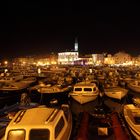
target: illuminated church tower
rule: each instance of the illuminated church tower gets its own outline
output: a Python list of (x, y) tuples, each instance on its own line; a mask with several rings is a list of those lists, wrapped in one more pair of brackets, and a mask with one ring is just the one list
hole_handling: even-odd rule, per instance
[(78, 51), (78, 42), (77, 38), (75, 38), (74, 51)]
[(78, 42), (77, 38), (75, 38), (74, 49), (74, 50), (68, 52), (64, 52), (58, 53), (58, 64), (69, 65), (74, 65), (75, 63), (79, 58), (78, 46)]

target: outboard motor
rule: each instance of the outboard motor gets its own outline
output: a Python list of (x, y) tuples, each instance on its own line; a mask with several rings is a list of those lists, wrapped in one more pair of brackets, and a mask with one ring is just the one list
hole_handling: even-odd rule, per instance
[(31, 100), (30, 99), (30, 98), (27, 93), (23, 93), (21, 94), (20, 105), (22, 106), (26, 106), (30, 105)]

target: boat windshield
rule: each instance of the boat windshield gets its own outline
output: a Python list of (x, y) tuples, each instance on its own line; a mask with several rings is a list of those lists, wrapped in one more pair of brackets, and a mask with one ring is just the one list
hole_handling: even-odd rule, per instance
[(84, 91), (92, 91), (92, 88), (84, 88)]
[(29, 140), (50, 140), (50, 131), (47, 129), (33, 129), (30, 131)]
[(73, 90), (78, 91), (82, 91), (82, 88), (76, 88)]

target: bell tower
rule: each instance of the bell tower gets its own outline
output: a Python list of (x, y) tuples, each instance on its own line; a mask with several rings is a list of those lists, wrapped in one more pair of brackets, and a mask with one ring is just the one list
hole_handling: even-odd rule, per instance
[(78, 51), (78, 42), (77, 38), (75, 38), (74, 51)]

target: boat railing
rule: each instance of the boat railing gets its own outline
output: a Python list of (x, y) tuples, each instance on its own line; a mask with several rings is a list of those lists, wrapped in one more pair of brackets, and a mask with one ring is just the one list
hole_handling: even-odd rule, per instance
[(53, 111), (45, 122), (45, 124), (49, 122), (52, 122), (56, 116), (59, 111), (58, 109), (54, 109)]

